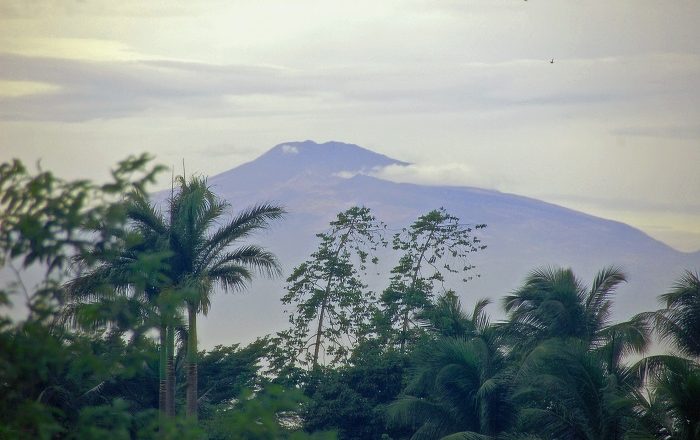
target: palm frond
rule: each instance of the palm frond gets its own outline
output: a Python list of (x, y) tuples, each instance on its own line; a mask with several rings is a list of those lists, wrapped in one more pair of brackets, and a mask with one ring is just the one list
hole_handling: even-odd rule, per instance
[(219, 255), (210, 265), (212, 272), (224, 267), (234, 265), (238, 265), (254, 271), (268, 277), (276, 277), (281, 275), (281, 267), (275, 255), (259, 246), (255, 245), (247, 245), (226, 253)]
[(162, 235), (167, 233), (168, 228), (162, 214), (150, 200), (146, 194), (140, 191), (135, 191), (130, 196), (126, 214), (128, 219), (136, 228), (142, 232), (147, 233), (151, 232)]
[(683, 354), (695, 357), (700, 357), (700, 279), (697, 272), (685, 271), (679, 280), (675, 282), (670, 291), (660, 296), (660, 300), (666, 303), (666, 308), (659, 311), (653, 316), (661, 337), (666, 340), (670, 340)]
[(286, 210), (280, 206), (264, 203), (247, 208), (234, 217), (228, 224), (215, 231), (209, 238), (203, 251), (204, 259), (207, 260), (213, 255), (217, 255), (230, 244), (236, 241), (247, 237), (254, 232), (260, 230), (268, 229), (272, 221), (280, 219), (286, 214)]
[(586, 299), (585, 306), (586, 314), (588, 318), (588, 324), (592, 334), (598, 329), (606, 325), (609, 318), (611, 305), (611, 298), (620, 284), (627, 281), (626, 276), (622, 269), (616, 266), (608, 266), (599, 271), (596, 275), (593, 283)]

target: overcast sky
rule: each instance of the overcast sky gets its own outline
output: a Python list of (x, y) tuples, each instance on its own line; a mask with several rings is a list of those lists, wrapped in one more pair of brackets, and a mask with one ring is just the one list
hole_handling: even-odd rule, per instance
[(213, 175), (252, 159), (278, 143), (297, 140), (337, 140), (358, 144), (415, 165), (384, 170), (383, 177), (404, 181), (473, 185), (526, 195), (628, 223), (681, 250), (700, 250), (700, 1), (670, 0), (488, 0), (218, 1), (146, 2), (140, 1), (0, 0), (0, 161), (16, 157), (55, 170), (64, 177), (104, 177), (109, 167), (127, 155), (148, 151), (167, 166), (186, 162), (188, 170)]

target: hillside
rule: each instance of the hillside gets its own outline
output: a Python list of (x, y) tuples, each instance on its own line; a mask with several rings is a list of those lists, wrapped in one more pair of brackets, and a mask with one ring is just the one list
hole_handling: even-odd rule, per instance
[[(383, 166), (405, 163), (370, 151), (355, 145), (333, 142), (322, 144), (307, 141), (280, 144), (253, 161), (209, 178), (214, 190), (238, 209), (259, 201), (273, 201), (285, 205), (289, 211), (288, 217), (261, 240), (280, 257), (287, 273), (316, 247), (315, 234), (324, 229), (337, 212), (358, 203), (370, 207), (378, 217), (394, 228), (405, 226), (423, 212), (442, 206), (468, 223), (485, 223), (489, 226), (479, 234), (489, 249), (473, 256), (481, 276), (458, 289), (466, 306), (481, 297), (498, 298), (518, 286), (529, 270), (542, 265), (570, 266), (587, 283), (597, 269), (610, 264), (620, 265), (628, 272), (630, 281), (618, 294), (615, 313), (619, 318), (656, 307), (656, 296), (664, 291), (683, 269), (700, 267), (700, 252), (691, 254), (679, 252), (626, 224), (596, 217), (530, 198), (472, 187), (430, 186), (394, 183), (364, 174)], [(279, 300), (283, 290), (284, 280), (256, 281), (250, 291), (235, 295), (215, 295), (209, 318), (202, 320), (201, 337), (206, 346), (238, 340), (247, 340), (283, 327), (286, 323)], [(496, 304), (490, 311), (497, 317), (500, 313), (500, 307)]]

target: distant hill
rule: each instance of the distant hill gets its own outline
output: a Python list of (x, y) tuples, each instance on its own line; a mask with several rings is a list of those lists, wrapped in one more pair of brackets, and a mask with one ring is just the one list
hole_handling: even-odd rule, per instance
[[(589, 282), (596, 270), (610, 264), (623, 266), (631, 281), (618, 292), (615, 314), (618, 318), (657, 307), (656, 296), (666, 290), (683, 269), (700, 267), (700, 252), (686, 253), (679, 252), (626, 224), (596, 217), (531, 198), (471, 187), (435, 186), (395, 183), (366, 175), (373, 170), (393, 164), (407, 164), (352, 144), (336, 142), (318, 144), (312, 141), (281, 143), (253, 161), (208, 179), (215, 192), (229, 201), (235, 210), (262, 201), (275, 201), (288, 207), (289, 215), (266, 236), (257, 238), (280, 256), (287, 273), (311, 253), (317, 244), (315, 234), (326, 229), (329, 221), (340, 211), (354, 205), (369, 206), (378, 218), (396, 228), (407, 225), (422, 213), (442, 206), (466, 223), (487, 223), (487, 228), (479, 232), (488, 249), (473, 256), (481, 277), (459, 287), (458, 292), (466, 306), (471, 306), (477, 298), (487, 297), (498, 299), (518, 286), (529, 271), (541, 265), (571, 266), (584, 282)], [(283, 293), (284, 279), (273, 281), (256, 281), (251, 291), (233, 295), (217, 294), (208, 318), (202, 320), (201, 339), (205, 346), (243, 341), (283, 328), (287, 324), (279, 300)], [(495, 317), (502, 316), (499, 302), (490, 310)]]

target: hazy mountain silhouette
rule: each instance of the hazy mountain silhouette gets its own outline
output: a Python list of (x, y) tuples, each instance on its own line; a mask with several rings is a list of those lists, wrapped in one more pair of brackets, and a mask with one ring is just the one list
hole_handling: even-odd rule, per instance
[[(465, 306), (471, 306), (477, 298), (489, 297), (497, 301), (491, 312), (497, 317), (501, 315), (499, 299), (518, 286), (529, 271), (541, 265), (571, 266), (584, 282), (589, 282), (596, 270), (610, 264), (620, 265), (629, 273), (630, 281), (617, 295), (615, 316), (622, 317), (657, 307), (656, 296), (665, 291), (684, 269), (700, 267), (700, 253), (682, 253), (623, 223), (603, 219), (530, 198), (472, 187), (434, 186), (395, 183), (362, 174), (392, 164), (407, 165), (402, 162), (351, 144), (332, 142), (322, 144), (306, 141), (280, 144), (253, 161), (208, 179), (215, 192), (229, 201), (236, 210), (256, 202), (273, 201), (286, 205), (289, 216), (261, 240), (281, 258), (286, 274), (313, 251), (317, 244), (315, 234), (326, 229), (329, 221), (340, 211), (354, 205), (365, 205), (372, 209), (376, 216), (396, 229), (411, 223), (418, 215), (442, 206), (466, 223), (486, 223), (488, 227), (479, 233), (488, 249), (473, 256), (481, 277), (457, 288)], [(283, 293), (284, 279), (273, 281), (256, 281), (246, 294), (215, 295), (210, 317), (202, 322), (202, 341), (206, 346), (249, 339), (284, 327), (286, 323), (279, 300)]]

